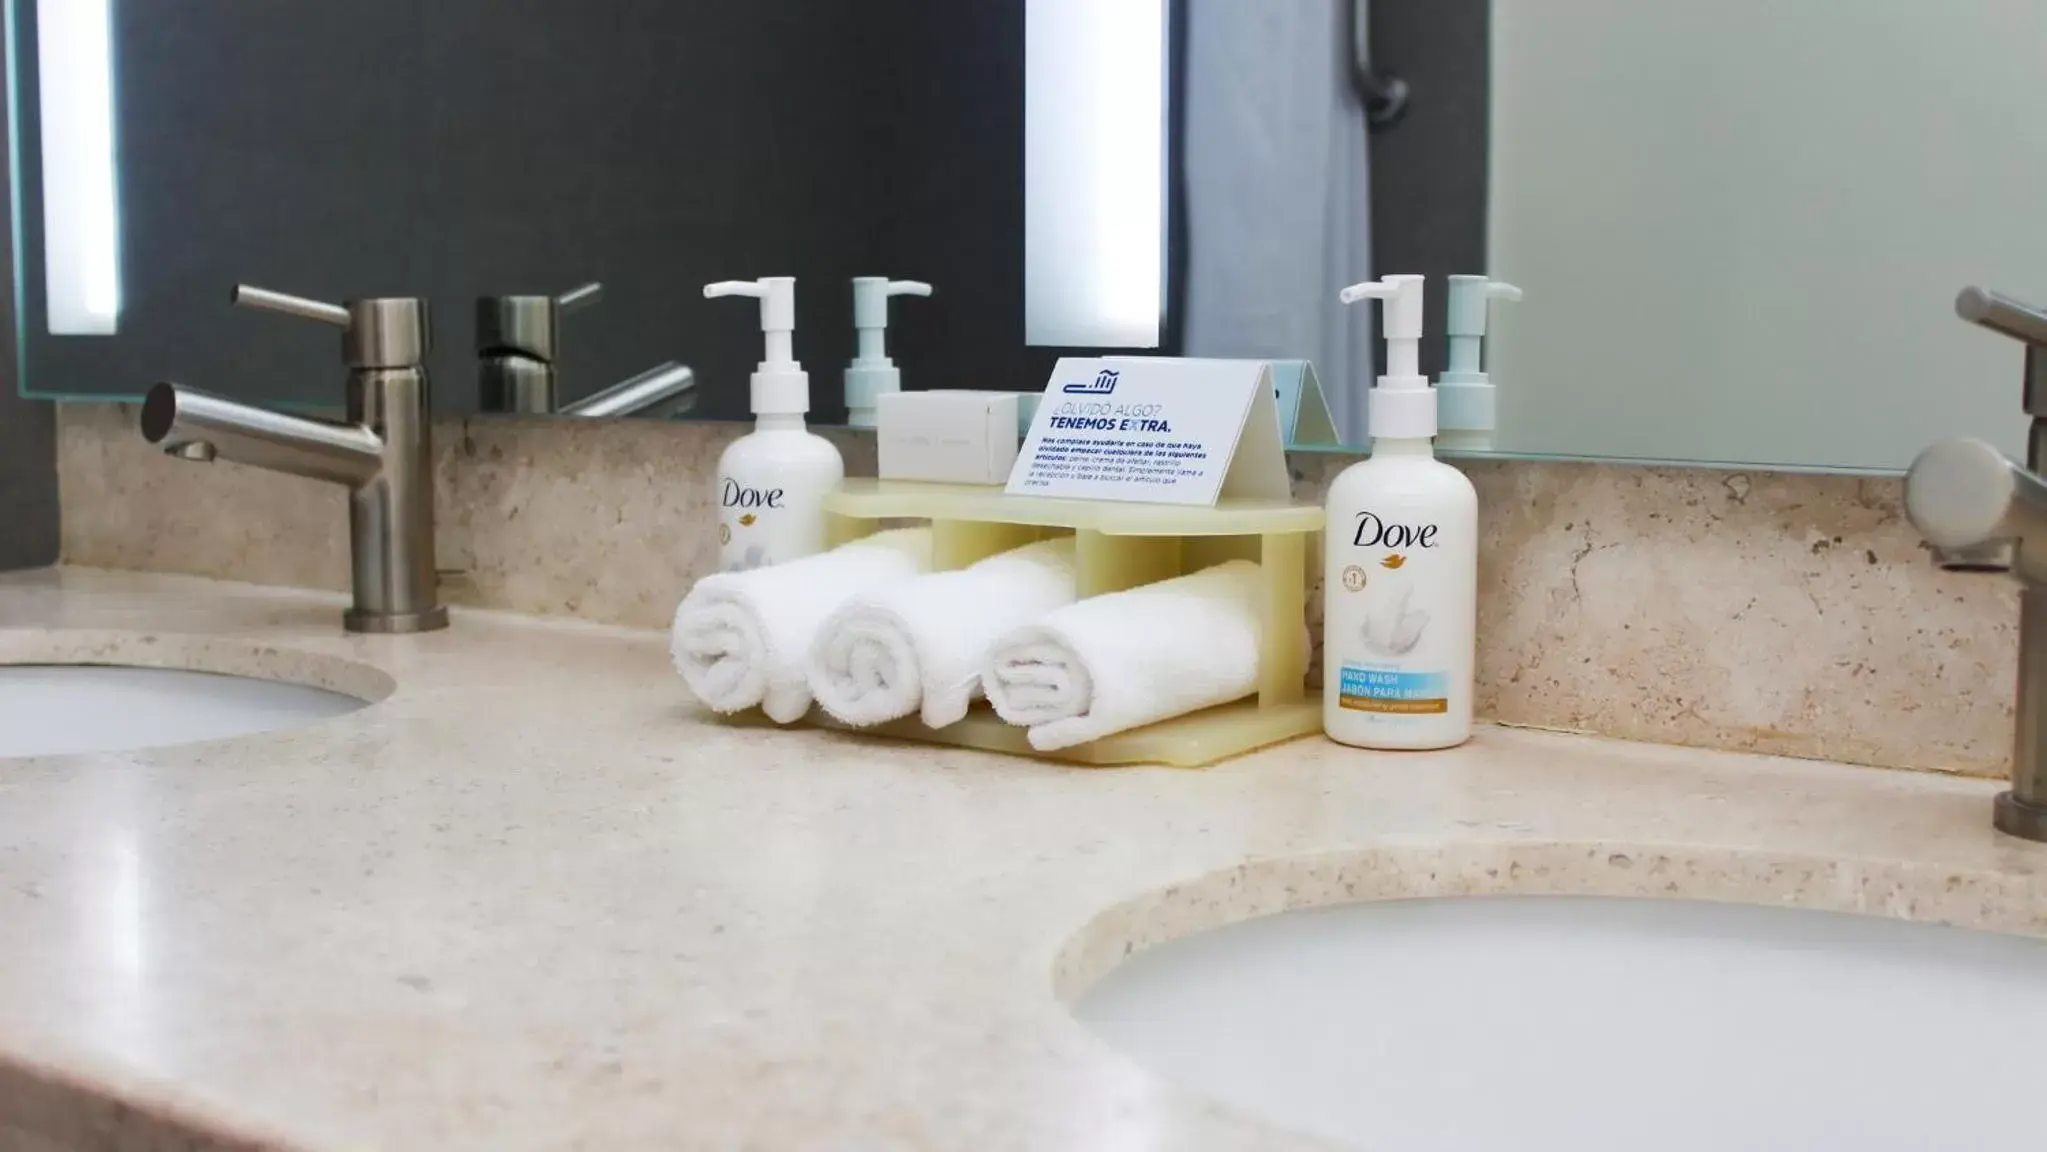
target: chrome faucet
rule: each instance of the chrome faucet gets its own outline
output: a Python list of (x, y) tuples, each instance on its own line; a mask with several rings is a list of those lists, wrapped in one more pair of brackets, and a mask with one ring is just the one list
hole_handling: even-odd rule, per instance
[(343, 616), (344, 628), (354, 632), (415, 633), (446, 627), (447, 610), (437, 603), (428, 378), (423, 362), (431, 341), (426, 303), (414, 298), (361, 298), (340, 306), (246, 286), (234, 288), (233, 303), (333, 324), (343, 329), (342, 354), (348, 368), (345, 423), (338, 424), (280, 414), (167, 382), (156, 383), (145, 397), (140, 424), (144, 439), (181, 458), (204, 462), (220, 457), (257, 467), (333, 482), (349, 488), (353, 603)]
[(553, 414), (584, 417), (675, 416), (693, 409), (696, 398), (693, 371), (671, 360), (577, 402), (559, 403), (556, 361), (560, 317), (601, 300), (602, 286), (594, 281), (557, 296), (526, 295), (479, 297), (476, 309), (476, 350), (479, 357), (479, 398), (482, 411), (498, 413)]
[(2040, 475), (2047, 464), (2047, 312), (1972, 286), (1959, 294), (1955, 306), (1960, 317), (2025, 343), (2023, 407), (2030, 418), (2026, 468), (2020, 468), (1985, 441), (1964, 438), (1939, 441), (1921, 453), (1908, 471), (1905, 496), (1908, 519), (1935, 550), (1941, 566), (1958, 570), (2012, 572), (2021, 580), (2018, 677), (2010, 790), (1996, 797), (1993, 818), (1998, 830), (2029, 840), (2047, 842), (2047, 481)]

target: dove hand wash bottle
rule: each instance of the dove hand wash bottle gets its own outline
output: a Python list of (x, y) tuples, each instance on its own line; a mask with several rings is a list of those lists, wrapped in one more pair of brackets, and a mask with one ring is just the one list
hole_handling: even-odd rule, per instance
[(749, 381), (750, 407), (756, 418), (754, 430), (729, 444), (718, 460), (714, 496), (718, 508), (719, 570), (729, 572), (777, 565), (826, 549), (825, 498), (843, 480), (843, 462), (837, 446), (807, 430), (808, 378), (793, 354), (794, 278), (770, 277), (751, 281), (722, 281), (705, 286), (705, 297), (742, 296), (759, 298), (765, 354)]
[(1391, 276), (1343, 290), (1344, 304), (1370, 297), (1383, 298), (1388, 374), (1379, 377), (1368, 398), (1368, 430), (1374, 439), (1371, 457), (1343, 471), (1329, 486), (1326, 509), (1323, 722), (1326, 735), (1339, 743), (1375, 749), (1437, 749), (1458, 745), (1471, 738), (1475, 649), (1477, 499), (1470, 481), (1458, 470), (1434, 458), (1431, 441), (1437, 430), (1436, 392), (1418, 369), (1424, 279), (1419, 276)]

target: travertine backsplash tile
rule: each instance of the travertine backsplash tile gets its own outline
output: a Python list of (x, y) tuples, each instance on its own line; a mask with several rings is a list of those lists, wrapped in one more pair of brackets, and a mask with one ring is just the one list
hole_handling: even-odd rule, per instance
[(716, 565), (716, 536), (701, 527), (714, 516), (707, 477), (739, 425), (668, 425), (650, 421), (564, 422), (539, 436), (530, 422), (473, 419), (442, 422), (436, 426), (439, 563), (466, 574), (450, 588), (452, 600), (649, 626), (665, 625), (689, 582)]
[(59, 404), (57, 425), (62, 562), (114, 568), (169, 571), (292, 586), (347, 589), (349, 577), (346, 493), (337, 485), (225, 464), (200, 465), (171, 458), (141, 440), (136, 405)]
[[(745, 431), (745, 425), (724, 423), (453, 418), (435, 421), (436, 551), (446, 601), (649, 627), (666, 627), (683, 590), (716, 565), (709, 478), (725, 445)], [(140, 440), (134, 405), (69, 405), (59, 408), (59, 476), (66, 564), (180, 572), (266, 583), (346, 590), (349, 581), (346, 497), (333, 485), (221, 463), (202, 466), (168, 457)], [(874, 472), (872, 437), (834, 435), (853, 474)]]
[[(2016, 587), (2004, 578), (1939, 571), (1902, 515), (1902, 480), (1583, 464), (1493, 461), (1461, 463), (1479, 491), (1481, 516), (1478, 709), (1495, 720), (1658, 741), (1890, 765), (2001, 775), (2008, 758), (2016, 668)], [(1297, 496), (1313, 499), (1345, 460), (1296, 457)]]
[[(1938, 572), (1902, 516), (1898, 480), (1498, 460), (1464, 465), (1481, 493), (1479, 711), (1501, 721), (1668, 742), (1983, 774), (2001, 774), (2009, 750), (2017, 594), (2006, 579)], [(449, 601), (652, 627), (665, 626), (680, 594), (713, 563), (708, 474), (740, 424), (472, 419), (437, 422), (438, 553)], [(186, 572), (267, 583), (346, 588), (345, 500), (334, 487), (222, 464), (203, 467), (166, 458), (139, 441), (131, 407), (68, 404), (59, 409), (59, 463), (65, 562), (82, 565)], [(1296, 455), (1297, 496), (1315, 500), (1346, 458)], [(872, 438), (839, 437), (852, 474), (872, 474)]]

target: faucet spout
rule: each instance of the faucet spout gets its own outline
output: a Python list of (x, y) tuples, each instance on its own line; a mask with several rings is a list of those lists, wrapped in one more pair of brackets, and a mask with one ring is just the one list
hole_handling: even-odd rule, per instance
[(282, 414), (167, 382), (158, 382), (146, 393), (140, 427), (146, 440), (181, 458), (207, 462), (218, 456), (256, 467), (338, 483), (357, 490), (373, 483), (383, 470), (384, 441), (367, 427), (357, 424), (335, 424)]
[(447, 627), (448, 613), (439, 603), (434, 548), (434, 485), (429, 383), (423, 360), (431, 343), (426, 302), (408, 297), (360, 298), (337, 305), (239, 285), (235, 302), (333, 324), (343, 329), (342, 357), (348, 368), (345, 422), (330, 422), (285, 415), (166, 382), (155, 383), (145, 398), (139, 425), (145, 440), (180, 458), (203, 463), (222, 457), (256, 467), (343, 485), (347, 487), (352, 603), (341, 619), (347, 631), (389, 634), (419, 633)]
[(560, 414), (565, 416), (594, 417), (648, 416), (666, 418), (681, 415), (694, 408), (696, 400), (694, 374), (689, 367), (670, 361), (652, 368), (584, 399), (561, 407)]

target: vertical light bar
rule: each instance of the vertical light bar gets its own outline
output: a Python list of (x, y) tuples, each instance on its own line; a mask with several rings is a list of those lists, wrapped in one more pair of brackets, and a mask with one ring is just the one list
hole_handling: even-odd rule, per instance
[(1167, 0), (1026, 0), (1025, 184), (1026, 340), (1031, 345), (1098, 347), (1158, 347), (1165, 291)]
[(121, 300), (113, 116), (113, 88), (110, 8), (113, 0), (39, 0), (36, 15), (46, 305), (48, 332), (62, 336), (116, 333)]

